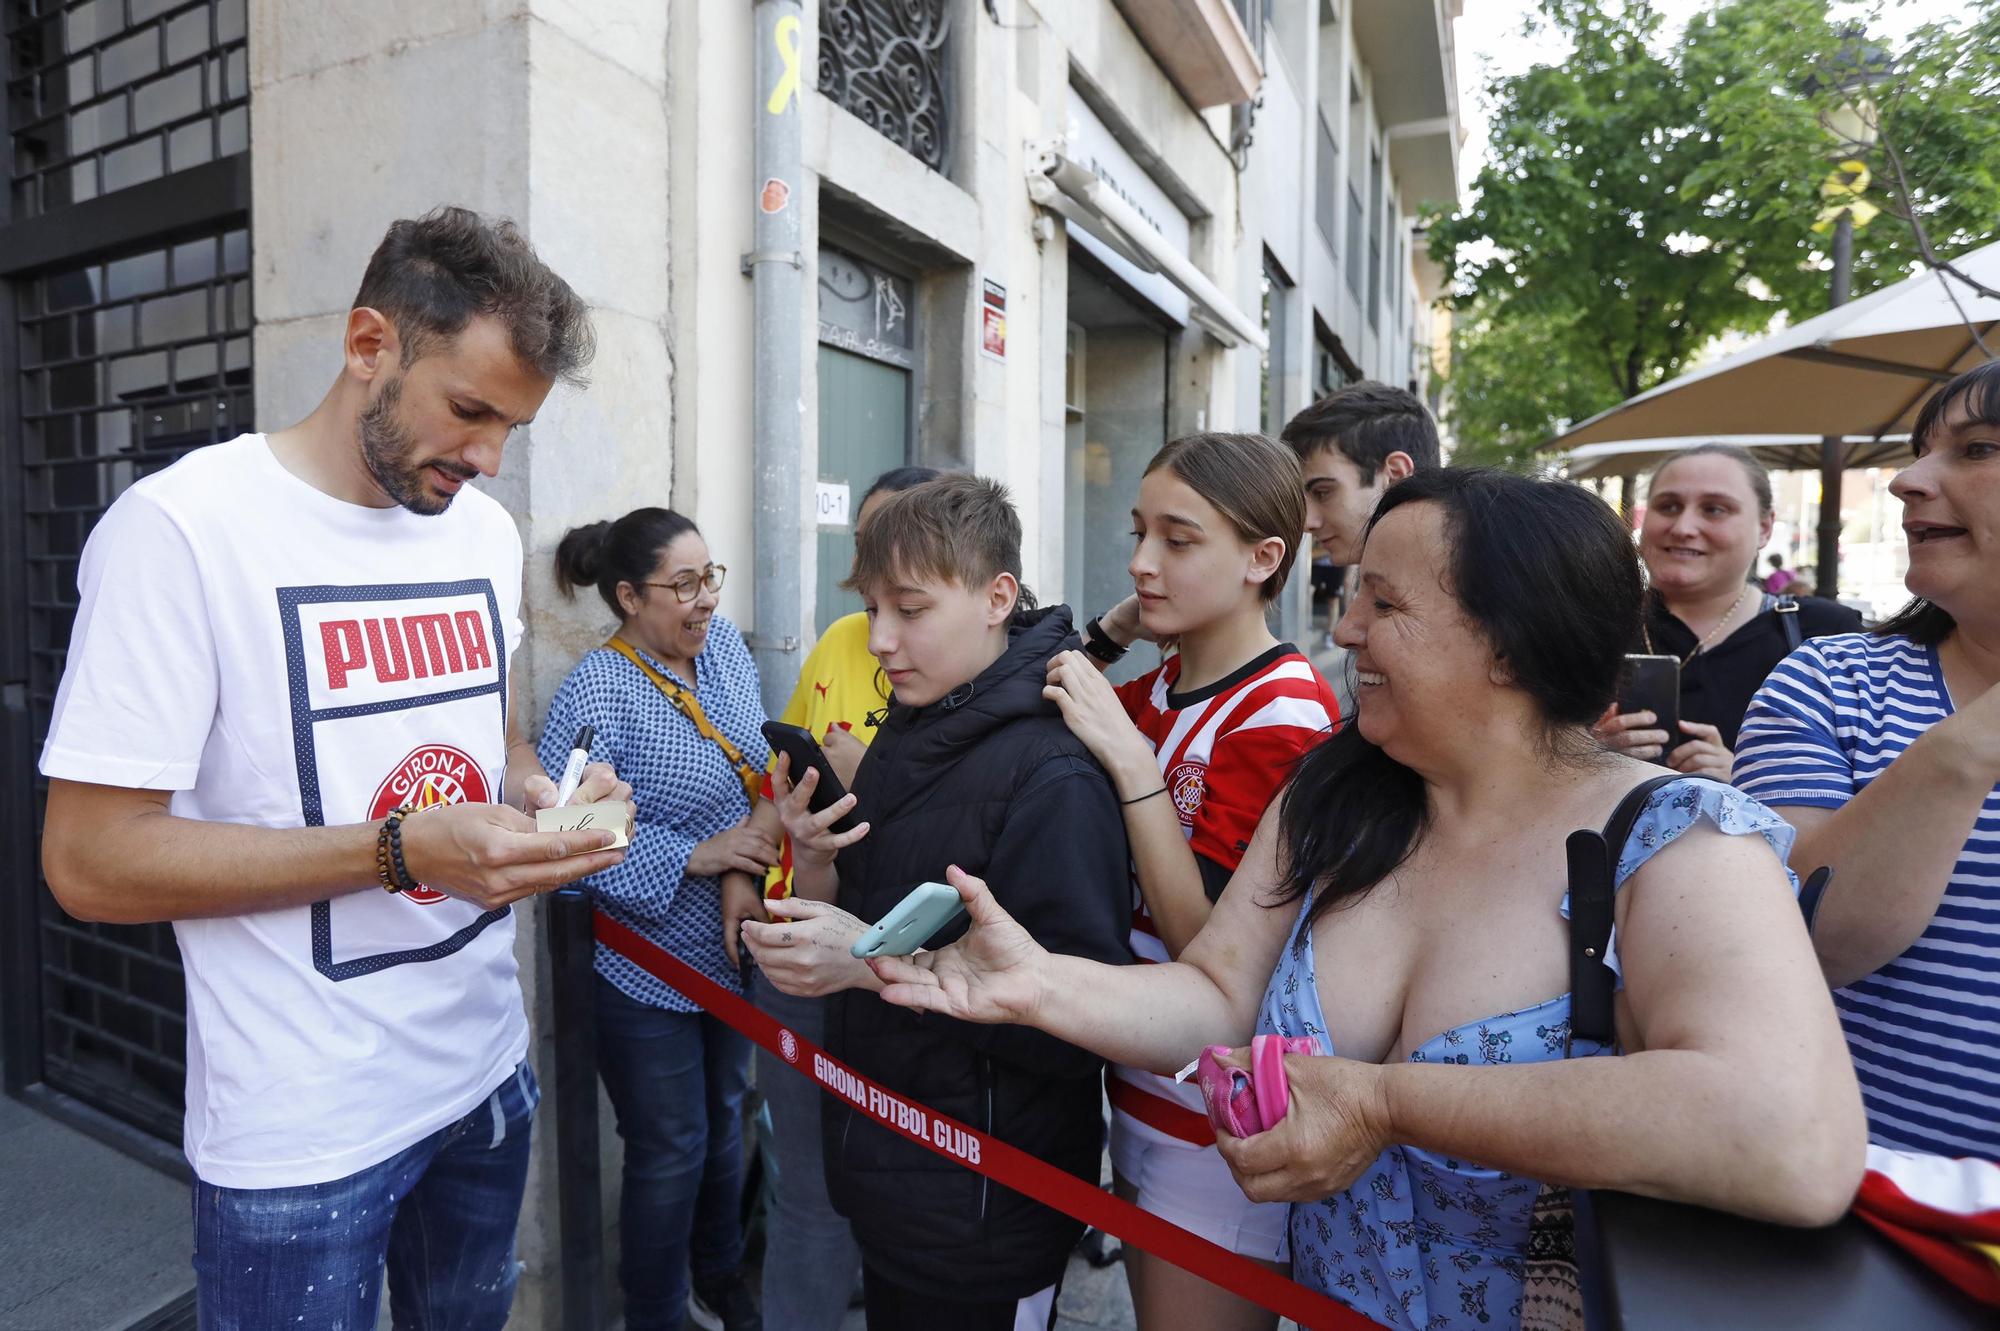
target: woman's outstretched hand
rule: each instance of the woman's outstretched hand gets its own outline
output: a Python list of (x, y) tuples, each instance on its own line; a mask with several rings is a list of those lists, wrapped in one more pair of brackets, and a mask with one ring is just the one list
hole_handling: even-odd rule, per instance
[(946, 879), (965, 903), (971, 923), (966, 933), (953, 945), (905, 958), (881, 957), (867, 963), (884, 985), (880, 995), (889, 1002), (973, 1022), (1034, 1024), (1042, 992), (1042, 969), (1049, 954), (997, 904), (985, 882), (954, 866), (947, 870)]

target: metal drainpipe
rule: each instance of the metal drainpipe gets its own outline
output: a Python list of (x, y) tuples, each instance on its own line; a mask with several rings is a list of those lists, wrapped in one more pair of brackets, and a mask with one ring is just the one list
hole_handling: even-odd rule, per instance
[(805, 508), (800, 491), (803, 422), (801, 321), (803, 308), (803, 264), (801, 248), (802, 80), (814, 64), (806, 56), (806, 35), (799, 0), (757, 0), (753, 14), (756, 34), (754, 171), (757, 193), (753, 250), (743, 258), (743, 268), (752, 276), (754, 296), (753, 410), (755, 605), (750, 647), (758, 669), (766, 714), (778, 716), (791, 693), (800, 645)]

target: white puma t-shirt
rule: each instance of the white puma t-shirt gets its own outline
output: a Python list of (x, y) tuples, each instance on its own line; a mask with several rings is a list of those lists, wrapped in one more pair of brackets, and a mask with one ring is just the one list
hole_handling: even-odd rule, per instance
[[(501, 801), (509, 656), (519, 642), (522, 547), (512, 519), (496, 501), (468, 487), (441, 516), (356, 506), (330, 497), (284, 469), (260, 434), (197, 450), (123, 493), (92, 532), (79, 563), (80, 607), (40, 769), (51, 778), (172, 792), (171, 813), (191, 819), (288, 828), (373, 821), (399, 805)], [(373, 888), (307, 906), (175, 923), (187, 981), (186, 1155), (203, 1181), (235, 1189), (298, 1186), (341, 1178), (388, 1158), (478, 1106), (525, 1055), (528, 1035), (514, 956), (514, 918), (427, 890), (394, 895)]]

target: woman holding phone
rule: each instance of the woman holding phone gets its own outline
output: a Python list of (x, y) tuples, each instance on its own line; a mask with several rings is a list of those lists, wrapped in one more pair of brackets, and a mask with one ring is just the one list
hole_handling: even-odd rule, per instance
[[(1132, 596), (1087, 628), (1084, 650), (1061, 653), (1049, 666), (1047, 694), (1113, 779), (1123, 810), (1134, 870), (1133, 951), (1143, 964), (1171, 961), (1200, 930), (1251, 840), (1264, 812), (1304, 752), (1330, 732), (1340, 715), (1332, 690), (1300, 650), (1273, 637), (1265, 618), (1293, 566), (1305, 525), (1302, 473), (1292, 450), (1258, 435), (1204, 433), (1173, 440), (1147, 465), (1133, 509)], [(1247, 1201), (1218, 1154), (1198, 1089), (1137, 1067), (1117, 1066), (1108, 1078), (1115, 1191), (1122, 1197), (1253, 1259), (1278, 1267), (1286, 1258), (1286, 1208)], [(1276, 1315), (1129, 1245), (1123, 1258), (1141, 1331), (1186, 1325), (1268, 1331)], [(1100, 673), (1139, 636), (1178, 644), (1160, 667), (1114, 689)]]
[(1734, 445), (1707, 443), (1672, 454), (1652, 472), (1639, 549), (1649, 579), (1641, 630), (1631, 652), (1679, 661), (1678, 733), (1670, 736), (1657, 709), (1611, 710), (1599, 721), (1598, 734), (1611, 748), (1688, 773), (1729, 781), (1738, 730), (1753, 695), (1778, 663), (1803, 640), (1861, 629), (1860, 613), (1829, 599), (1769, 593), (1753, 582), (1757, 553), (1770, 538), (1775, 515), (1769, 472), (1749, 451)]

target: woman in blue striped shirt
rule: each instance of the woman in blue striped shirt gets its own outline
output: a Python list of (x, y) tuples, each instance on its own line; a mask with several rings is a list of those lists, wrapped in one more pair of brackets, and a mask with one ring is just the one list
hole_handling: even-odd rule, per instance
[(1838, 635), (1808, 642), (1781, 663), (1756, 697), (1741, 727), (1735, 783), (1791, 821), (1799, 832), (1791, 859), (1796, 871), (1829, 864), (1837, 871), (1815, 922), (1815, 940), (1859, 1073), (1875, 1142), (1889, 1147), (2000, 1159), (2000, 361), (1960, 374), (1925, 404), (1912, 430), (1914, 460), (1890, 487), (1905, 506), (1911, 604), (1871, 634)]

